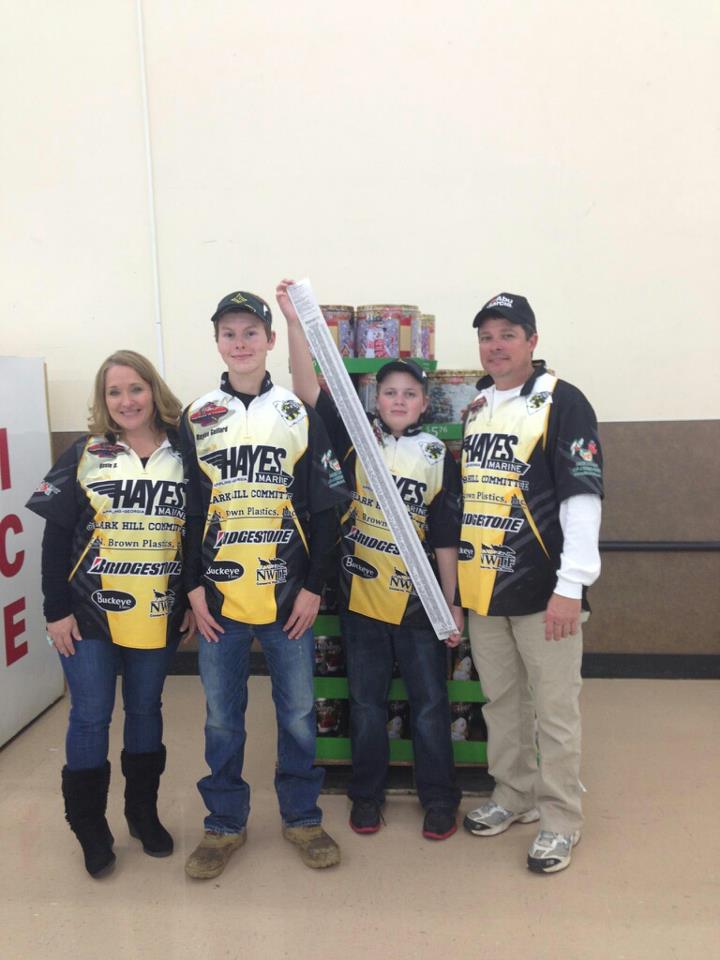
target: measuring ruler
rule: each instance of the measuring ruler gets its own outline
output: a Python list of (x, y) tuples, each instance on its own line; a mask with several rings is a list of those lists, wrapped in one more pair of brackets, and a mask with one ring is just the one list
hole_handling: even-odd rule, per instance
[(386, 521), (392, 533), (402, 559), (405, 563), (418, 596), (438, 637), (444, 639), (457, 631), (457, 627), (391, 474), (381, 455), (377, 442), (355, 389), (331, 335), (308, 280), (304, 280), (288, 287), (288, 293), (297, 312), (314, 355), (330, 388), (331, 394), (359, 456)]

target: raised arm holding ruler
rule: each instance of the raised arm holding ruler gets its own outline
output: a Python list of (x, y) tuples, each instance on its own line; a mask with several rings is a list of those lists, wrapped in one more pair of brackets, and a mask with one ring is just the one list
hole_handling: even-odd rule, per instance
[(330, 389), (332, 397), (343, 420), (369, 479), (383, 514), (411, 578), (417, 594), (438, 637), (443, 640), (457, 632), (457, 627), (391, 474), (382, 458), (375, 438), (352, 382), (334, 342), (308, 280), (304, 280), (288, 287), (288, 293), (300, 319), (309, 343)]

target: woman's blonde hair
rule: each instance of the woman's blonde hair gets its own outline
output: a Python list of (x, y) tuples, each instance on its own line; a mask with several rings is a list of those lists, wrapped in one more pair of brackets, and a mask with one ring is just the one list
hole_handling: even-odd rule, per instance
[(105, 398), (105, 378), (109, 369), (117, 365), (130, 367), (151, 387), (155, 411), (154, 427), (158, 430), (164, 432), (177, 430), (182, 412), (182, 405), (159, 375), (151, 362), (143, 356), (133, 350), (119, 350), (110, 355), (101, 365), (95, 377), (93, 397), (88, 422), (89, 432), (94, 435), (117, 434), (121, 430), (110, 417)]

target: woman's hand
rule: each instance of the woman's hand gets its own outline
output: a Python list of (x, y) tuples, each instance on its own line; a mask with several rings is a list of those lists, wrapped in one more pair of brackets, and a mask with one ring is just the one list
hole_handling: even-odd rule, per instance
[(185, 613), (180, 628), (181, 640), (180, 644), (184, 646), (192, 639), (196, 632), (196, 620), (192, 609), (188, 609)]
[(47, 624), (47, 634), (52, 646), (57, 650), (60, 655), (67, 657), (74, 655), (75, 650), (73, 641), (77, 642), (82, 640), (78, 626), (75, 617), (71, 614), (64, 618)]

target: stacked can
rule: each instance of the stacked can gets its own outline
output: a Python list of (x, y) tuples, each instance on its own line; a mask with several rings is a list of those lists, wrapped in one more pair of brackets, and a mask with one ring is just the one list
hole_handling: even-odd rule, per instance
[(463, 440), (445, 440), (445, 443), (451, 456), (456, 462), (460, 463), (462, 455), (462, 450)]
[(363, 374), (358, 377), (357, 386), (357, 392), (363, 408), (370, 413), (374, 413), (376, 408), (377, 383), (375, 374)]
[(468, 640), (462, 640), (451, 652), (451, 658), (450, 679), (457, 680), (479, 680), (478, 675), (473, 662), (471, 654), (471, 648)]
[(388, 717), (387, 724), (388, 738), (392, 740), (399, 739), (408, 739), (410, 736), (410, 722), (409, 703), (406, 701), (390, 701), (388, 704)]
[(481, 371), (456, 370), (435, 372), (428, 374), (428, 392), (430, 403), (430, 420), (437, 423), (454, 423), (461, 422), (465, 411), (477, 394), (477, 381), (481, 375)]
[(473, 704), (469, 702), (451, 702), (451, 739), (454, 741), (464, 741), (470, 739)]
[(344, 646), (341, 637), (315, 636), (315, 675), (323, 677), (342, 677), (346, 675)]
[(345, 305), (319, 305), (338, 350), (343, 357), (355, 357), (354, 307)]
[(315, 701), (317, 737), (344, 737), (348, 736), (349, 719), (348, 702), (345, 700), (321, 698)]
[(412, 317), (411, 332), (411, 345), (412, 357), (428, 359), (435, 359), (435, 316), (431, 314), (419, 313)]
[(412, 357), (417, 358), (423, 357), (422, 334), (422, 325), (421, 320), (423, 315), (419, 313), (412, 318), (411, 331), (411, 353)]
[(483, 710), (483, 704), (474, 702), (471, 714), (471, 734), (470, 739), (477, 741), (483, 741), (487, 742), (488, 737), (487, 728), (484, 717)]
[(420, 353), (416, 355), (429, 360), (435, 359), (435, 316), (431, 314), (420, 314)]
[(412, 352), (412, 336), (413, 320), (417, 324), (419, 313), (417, 306), (405, 305), (364, 305), (358, 307), (356, 313), (356, 353), (357, 357), (384, 359), (411, 357)]

